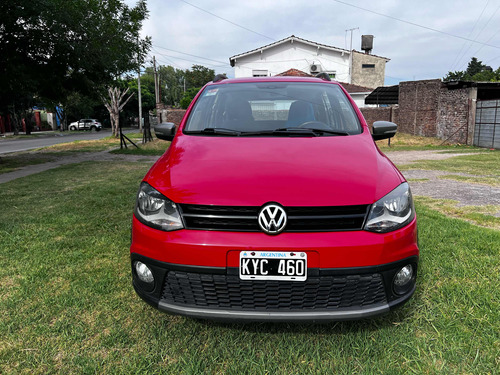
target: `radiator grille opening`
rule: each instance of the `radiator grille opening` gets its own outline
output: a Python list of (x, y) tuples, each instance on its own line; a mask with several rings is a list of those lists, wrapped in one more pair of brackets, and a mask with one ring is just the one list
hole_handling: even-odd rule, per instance
[[(284, 232), (344, 231), (361, 230), (370, 205), (354, 205), (349, 206), (305, 207), (284, 207), (288, 217), (288, 222)], [(258, 217), (261, 207), (241, 206), (224, 206), (202, 205), (179, 204), (186, 229), (237, 231), (249, 231), (256, 232), (261, 231), (258, 221)]]

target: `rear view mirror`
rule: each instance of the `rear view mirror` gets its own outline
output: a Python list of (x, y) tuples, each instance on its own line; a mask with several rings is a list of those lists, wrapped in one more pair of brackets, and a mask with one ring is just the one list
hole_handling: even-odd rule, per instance
[(168, 122), (164, 122), (154, 126), (154, 130), (157, 138), (162, 139), (160, 140), (172, 141), (175, 135), (176, 131), (176, 126), (174, 123)]
[(386, 121), (377, 121), (373, 123), (372, 134), (372, 136), (374, 140), (380, 140), (389, 138), (393, 137), (396, 133), (397, 129), (397, 125), (394, 123)]

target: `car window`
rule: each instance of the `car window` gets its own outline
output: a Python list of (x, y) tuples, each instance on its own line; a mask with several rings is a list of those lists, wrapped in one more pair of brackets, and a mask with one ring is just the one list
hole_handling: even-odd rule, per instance
[(322, 83), (285, 82), (253, 82), (247, 83), (224, 84), (206, 87), (198, 99), (189, 117), (184, 131), (187, 133), (200, 131), (209, 128), (215, 129), (220, 128), (243, 132), (269, 131), (285, 128), (304, 128), (319, 129), (345, 132), (349, 134), (360, 134), (362, 130), (358, 119), (350, 102), (342, 90), (337, 85)]

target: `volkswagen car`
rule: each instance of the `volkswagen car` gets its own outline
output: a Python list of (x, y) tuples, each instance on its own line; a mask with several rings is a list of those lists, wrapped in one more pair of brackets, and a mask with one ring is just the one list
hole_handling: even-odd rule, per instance
[(143, 179), (138, 191), (132, 225), (131, 260), (133, 287), (143, 300), (164, 312), (198, 318), (239, 321), (319, 321), (361, 319), (385, 313), (407, 301), (415, 291), (419, 255), (416, 218), (410, 187), (401, 173), (379, 149), (374, 141), (395, 135), (397, 126), (389, 122), (377, 122), (369, 127), (356, 105), (341, 85), (323, 75), (319, 77), (267, 77), (236, 79), (217, 78), (203, 87), (190, 105), (178, 127), (171, 123), (163, 123), (155, 128), (157, 137), (173, 141), (165, 154), (158, 160)]

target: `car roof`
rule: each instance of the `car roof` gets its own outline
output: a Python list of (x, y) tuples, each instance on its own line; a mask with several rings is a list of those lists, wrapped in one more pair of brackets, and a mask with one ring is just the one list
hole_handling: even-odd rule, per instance
[(219, 81), (215, 82), (209, 82), (208, 85), (226, 84), (239, 83), (262, 82), (297, 82), (320, 83), (324, 83), (340, 85), (335, 81), (328, 81), (324, 79), (320, 78), (312, 77), (303, 77), (281, 76), (273, 76), (271, 77), (249, 77), (241, 78), (223, 79)]

